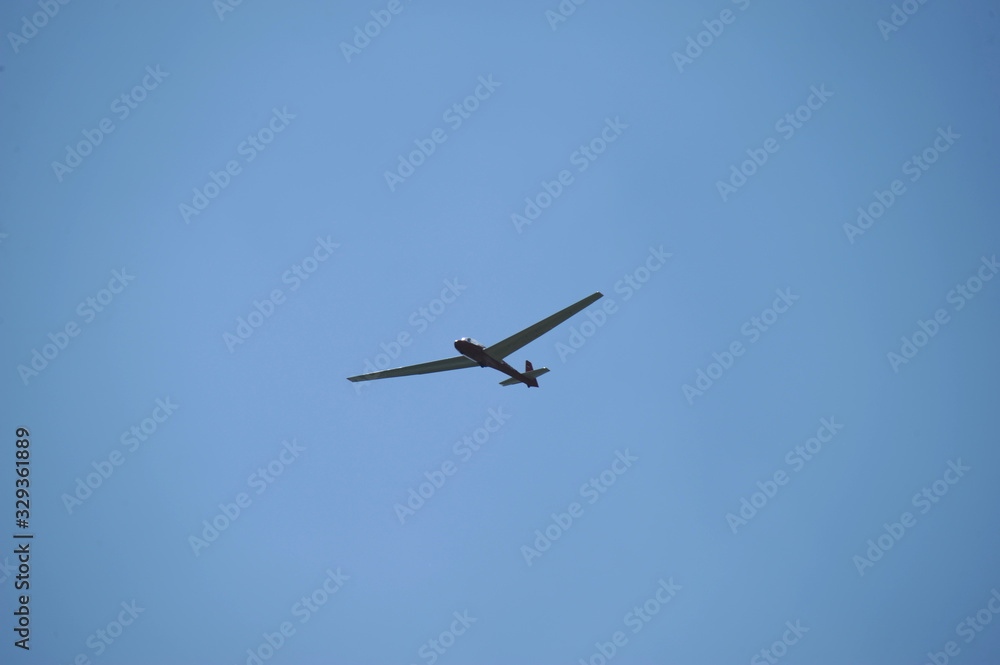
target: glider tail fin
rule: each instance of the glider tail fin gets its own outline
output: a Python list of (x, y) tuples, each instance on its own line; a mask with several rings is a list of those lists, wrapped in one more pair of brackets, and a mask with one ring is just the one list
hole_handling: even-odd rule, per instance
[[(530, 379), (534, 379), (550, 371), (548, 368), (533, 369), (529, 361), (526, 364), (526, 370), (523, 375)], [(507, 386), (515, 385), (523, 382), (516, 378), (510, 378), (500, 382), (500, 385)]]

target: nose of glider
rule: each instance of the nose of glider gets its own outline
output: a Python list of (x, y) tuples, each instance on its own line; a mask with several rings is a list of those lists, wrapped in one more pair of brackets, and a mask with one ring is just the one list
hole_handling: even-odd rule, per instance
[(466, 354), (471, 350), (481, 348), (481, 345), (475, 340), (469, 337), (464, 337), (455, 341), (454, 344), (455, 348), (461, 353)]

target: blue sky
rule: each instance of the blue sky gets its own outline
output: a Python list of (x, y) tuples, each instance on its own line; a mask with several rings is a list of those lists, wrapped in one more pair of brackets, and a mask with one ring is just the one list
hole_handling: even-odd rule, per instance
[[(122, 3), (4, 3), (3, 109), (0, 237), (8, 510), (14, 513), (16, 428), (30, 431), (30, 520), (8, 534), (30, 534), (30, 652), (14, 647), (17, 539), (2, 549), (4, 663), (858, 663), (995, 662), (1000, 650), (995, 417), (1000, 235), (997, 230), (998, 6), (994, 3), (595, 2), (429, 3)], [(605, 298), (507, 360), (549, 367), (539, 389), (500, 388), (501, 373), (476, 369), (352, 385), (347, 375), (452, 356), (458, 336), (493, 343), (598, 290)]]

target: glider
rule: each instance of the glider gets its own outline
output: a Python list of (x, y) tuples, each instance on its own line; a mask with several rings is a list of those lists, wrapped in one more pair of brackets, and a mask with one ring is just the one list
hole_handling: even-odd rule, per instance
[(507, 386), (523, 383), (530, 387), (538, 387), (537, 377), (548, 372), (549, 368), (534, 369), (530, 361), (525, 361), (525, 372), (519, 372), (502, 359), (528, 344), (565, 321), (602, 297), (603, 293), (597, 292), (574, 304), (491, 346), (487, 347), (471, 338), (465, 337), (455, 341), (454, 346), (462, 355), (440, 360), (348, 377), (353, 382), (437, 372), (473, 367), (491, 367), (511, 376), (499, 384)]

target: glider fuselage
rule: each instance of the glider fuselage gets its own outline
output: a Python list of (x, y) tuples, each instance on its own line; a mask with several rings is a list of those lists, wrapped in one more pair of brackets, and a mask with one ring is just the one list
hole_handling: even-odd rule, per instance
[(491, 356), (483, 345), (470, 338), (461, 338), (453, 343), (458, 352), (474, 361), (481, 367), (491, 367), (506, 374), (531, 387), (538, 387), (537, 379), (525, 375), (519, 372), (502, 359), (497, 359)]

